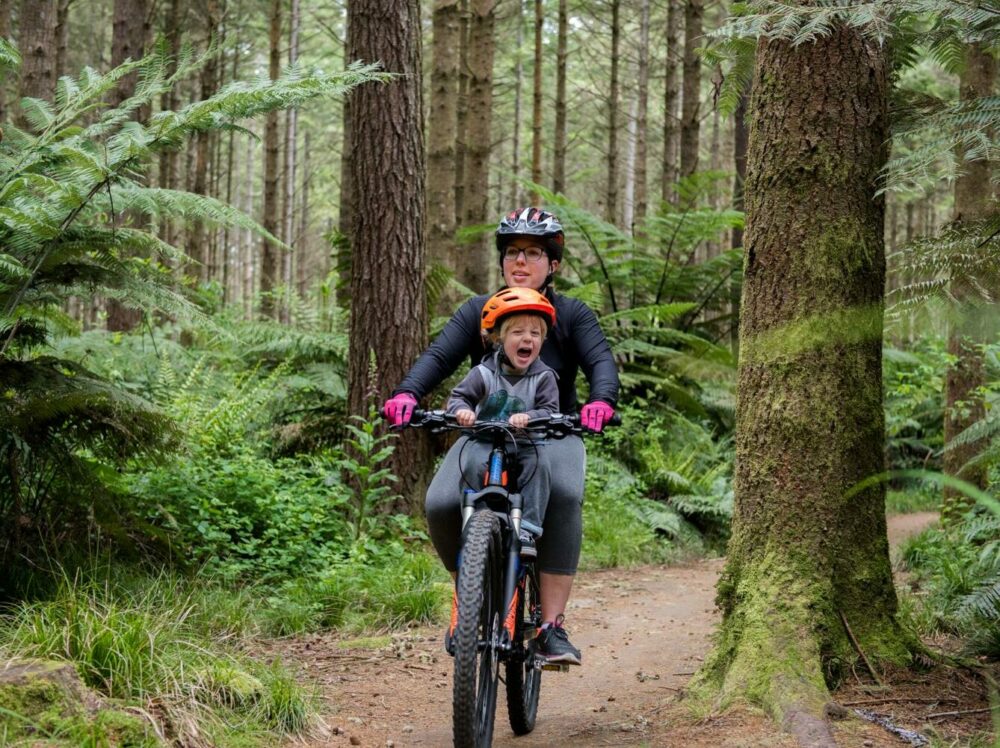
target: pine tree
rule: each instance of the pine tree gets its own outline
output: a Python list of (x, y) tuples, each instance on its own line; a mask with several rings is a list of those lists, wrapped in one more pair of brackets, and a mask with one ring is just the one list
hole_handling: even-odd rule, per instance
[(837, 23), (827, 34), (797, 45), (786, 39), (763, 38), (758, 41), (746, 183), (745, 275), (741, 313), (732, 536), (717, 594), (723, 617), (717, 644), (699, 674), (696, 691), (724, 702), (743, 697), (762, 706), (805, 744), (834, 744), (824, 719), (828, 677), (835, 680), (856, 655), (845, 629), (848, 624), (861, 648), (873, 661), (909, 662), (909, 642), (895, 620), (896, 604), (886, 536), (884, 484), (870, 480), (884, 472), (881, 364), (884, 279), (883, 200), (874, 193), (887, 155), (889, 67), (885, 47), (855, 27)]

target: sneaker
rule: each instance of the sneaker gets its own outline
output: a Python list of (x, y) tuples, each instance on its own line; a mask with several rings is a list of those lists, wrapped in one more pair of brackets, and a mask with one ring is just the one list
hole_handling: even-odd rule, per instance
[(550, 663), (555, 663), (559, 662), (576, 665), (582, 665), (581, 652), (570, 643), (566, 629), (562, 625), (565, 616), (559, 615), (554, 624), (546, 624), (540, 629), (536, 638), (536, 653)]
[(455, 640), (455, 630), (457, 626), (458, 618), (458, 606), (457, 589), (453, 594), (452, 608), (449, 625), (444, 636), (444, 646), (445, 650), (449, 655), (454, 656)]
[(535, 540), (531, 533), (525, 530), (521, 530), (519, 534), (519, 538), (521, 546), (520, 554), (521, 558), (533, 560), (537, 558), (537, 549), (535, 544)]

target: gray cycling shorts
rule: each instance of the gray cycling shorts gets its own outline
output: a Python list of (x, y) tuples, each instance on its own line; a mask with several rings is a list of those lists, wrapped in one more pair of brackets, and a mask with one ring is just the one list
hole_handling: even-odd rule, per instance
[[(544, 533), (537, 541), (538, 559), (536, 568), (545, 573), (572, 575), (576, 573), (582, 542), (582, 508), (585, 484), (586, 453), (582, 439), (576, 435), (546, 441), (543, 447), (547, 452), (549, 469), (550, 495), (543, 522)], [(458, 457), (467, 438), (462, 436), (450, 449), (428, 488), (425, 507), (430, 537), (441, 560), (449, 571), (456, 571), (461, 534), (462, 474)]]

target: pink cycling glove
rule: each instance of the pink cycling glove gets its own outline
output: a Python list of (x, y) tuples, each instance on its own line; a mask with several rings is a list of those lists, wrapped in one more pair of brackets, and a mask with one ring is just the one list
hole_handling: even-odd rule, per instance
[(605, 426), (615, 414), (614, 408), (610, 405), (602, 401), (595, 401), (585, 404), (580, 413), (580, 421), (582, 426), (592, 431), (600, 433)]
[(417, 399), (409, 393), (403, 392), (391, 398), (384, 403), (382, 412), (392, 426), (399, 426), (407, 424), (411, 419), (414, 409), (417, 404)]

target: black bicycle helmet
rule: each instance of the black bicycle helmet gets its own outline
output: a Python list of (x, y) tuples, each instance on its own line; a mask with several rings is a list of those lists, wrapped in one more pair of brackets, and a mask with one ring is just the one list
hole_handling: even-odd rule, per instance
[(529, 236), (542, 238), (550, 260), (561, 261), (563, 256), (564, 238), (563, 228), (557, 217), (551, 213), (535, 207), (528, 207), (511, 211), (502, 218), (495, 233), (497, 250), (502, 254), (509, 243), (519, 236)]

